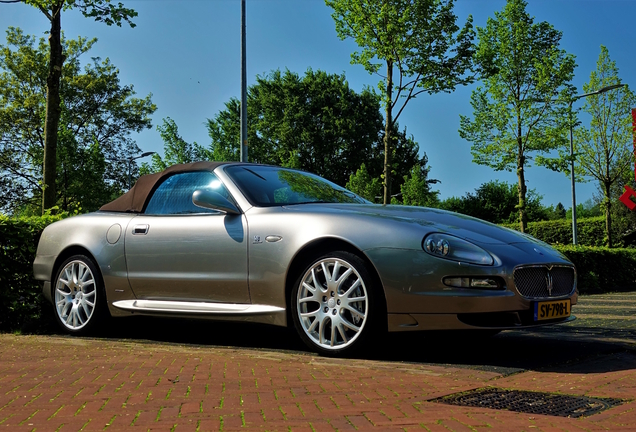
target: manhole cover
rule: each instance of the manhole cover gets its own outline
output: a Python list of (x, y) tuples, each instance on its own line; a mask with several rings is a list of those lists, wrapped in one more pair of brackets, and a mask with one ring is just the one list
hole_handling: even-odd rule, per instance
[(431, 400), (437, 402), (454, 405), (486, 408), (528, 413), (577, 418), (594, 414), (623, 403), (621, 399), (601, 398), (593, 398), (582, 396), (573, 396), (548, 393), (511, 390), (492, 388), (484, 388), (451, 395)]

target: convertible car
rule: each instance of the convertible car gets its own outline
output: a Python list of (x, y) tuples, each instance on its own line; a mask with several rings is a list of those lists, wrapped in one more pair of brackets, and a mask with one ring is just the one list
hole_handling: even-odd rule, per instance
[(105, 318), (135, 314), (251, 321), (283, 326), (293, 325), (304, 342), (312, 349), (326, 355), (343, 355), (359, 348), (381, 331), (470, 330), (484, 333), (564, 322), (574, 319), (570, 309), (577, 301), (576, 271), (572, 263), (548, 245), (529, 236), (470, 217), (441, 210), (418, 207), (376, 205), (314, 174), (279, 167), (244, 163), (198, 162), (173, 166), (162, 172), (141, 177), (132, 189), (96, 212), (66, 219), (47, 226), (41, 237), (34, 265), (35, 278), (43, 282), (43, 295), (52, 303), (57, 321), (65, 331), (75, 335), (92, 331)]

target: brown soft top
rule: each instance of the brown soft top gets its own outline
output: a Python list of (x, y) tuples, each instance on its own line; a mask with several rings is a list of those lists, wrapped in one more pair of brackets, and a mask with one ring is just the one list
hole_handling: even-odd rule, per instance
[(142, 176), (138, 180), (130, 190), (115, 200), (102, 206), (99, 211), (141, 213), (148, 199), (151, 194), (165, 178), (177, 173), (199, 171), (212, 171), (217, 167), (228, 162), (214, 162), (202, 161), (191, 163), (174, 165), (161, 172)]

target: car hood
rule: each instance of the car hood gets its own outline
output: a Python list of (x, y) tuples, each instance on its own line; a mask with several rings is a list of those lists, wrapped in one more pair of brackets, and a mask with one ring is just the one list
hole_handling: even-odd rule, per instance
[(431, 208), (396, 205), (360, 204), (317, 204), (292, 205), (284, 207), (291, 211), (345, 214), (389, 220), (402, 223), (418, 224), (424, 227), (430, 232), (445, 232), (477, 243), (488, 244), (501, 244), (534, 243), (544, 246), (548, 245), (528, 235), (469, 216), (443, 210)]

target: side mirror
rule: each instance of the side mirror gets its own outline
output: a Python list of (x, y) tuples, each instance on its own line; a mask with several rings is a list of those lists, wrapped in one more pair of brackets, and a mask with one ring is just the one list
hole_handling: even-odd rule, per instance
[(198, 207), (221, 211), (228, 214), (235, 215), (241, 214), (240, 213), (239, 209), (230, 201), (218, 193), (205, 189), (197, 190), (193, 193), (192, 198), (193, 204)]

